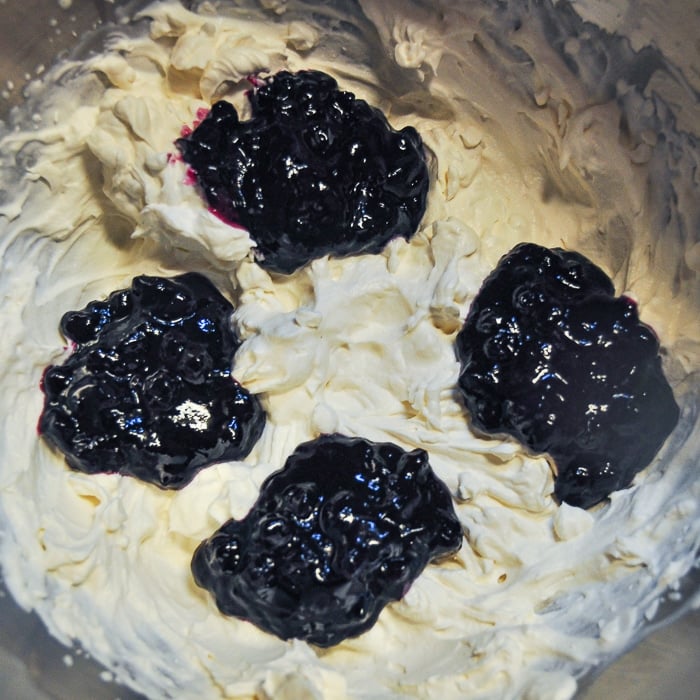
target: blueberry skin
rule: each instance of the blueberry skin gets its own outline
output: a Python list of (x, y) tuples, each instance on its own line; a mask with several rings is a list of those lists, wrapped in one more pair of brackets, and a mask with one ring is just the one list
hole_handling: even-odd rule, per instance
[(113, 292), (106, 301), (93, 301), (82, 310), (65, 313), (60, 324), (64, 337), (76, 344), (73, 352), (62, 365), (49, 366), (41, 383), (46, 398), (38, 431), (47, 442), (63, 453), (70, 468), (90, 474), (103, 472), (130, 475), (168, 490), (186, 486), (200, 469), (215, 462), (241, 459), (250, 452), (265, 425), (265, 417), (257, 398), (251, 395), (230, 375), (233, 357), (239, 342), (232, 329), (230, 319), (233, 307), (203, 275), (191, 273), (172, 278), (136, 276), (130, 288)]
[(602, 270), (578, 253), (523, 242), (503, 257), (478, 292), (457, 339), (457, 356), (461, 363), (459, 386), (474, 427), (488, 433), (507, 433), (535, 452), (548, 453), (557, 467), (555, 494), (560, 501), (586, 508), (597, 504), (613, 491), (629, 486), (635, 474), (649, 464), (678, 421), (679, 409), (661, 367), (658, 339), (650, 327), (640, 322), (635, 303), (626, 297), (615, 297), (613, 283)]
[(344, 256), (380, 252), (389, 240), (398, 236), (408, 240), (415, 232), (425, 211), (429, 176), (421, 138), (411, 126), (395, 132), (381, 112), (348, 92), (340, 91), (335, 79), (319, 71), (303, 71), (296, 73), (280, 72), (265, 80), (249, 94), (253, 118), (241, 122), (233, 105), (221, 100), (213, 105), (209, 114), (190, 135), (175, 141), (186, 163), (190, 165), (209, 206), (227, 220), (244, 225), (257, 245), (254, 252), (260, 265), (272, 271), (288, 274), (322, 255)]
[(424, 450), (405, 451), (390, 443), (379, 443), (333, 434), (300, 445), (283, 467), (264, 482), (259, 498), (243, 521), (230, 520), (197, 548), (191, 564), (195, 582), (212, 593), (222, 614), (240, 617), (283, 639), (298, 638), (326, 648), (370, 629), (387, 603), (401, 598), (429, 561), (458, 551), (463, 537), (447, 487), (435, 477)]

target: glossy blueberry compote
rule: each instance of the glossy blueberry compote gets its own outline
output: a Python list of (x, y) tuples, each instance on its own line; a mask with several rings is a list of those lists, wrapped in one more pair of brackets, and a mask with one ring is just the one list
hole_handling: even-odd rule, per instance
[(234, 106), (225, 101), (216, 102), (197, 128), (176, 142), (185, 162), (189, 164), (209, 206), (223, 219), (246, 227), (256, 245), (254, 252), (259, 263), (270, 270), (288, 274), (315, 258), (380, 252), (389, 240), (397, 237), (410, 238), (415, 232), (425, 210), (429, 181), (428, 170), (421, 138), (412, 126), (394, 131), (381, 111), (341, 89), (333, 78), (321, 72), (309, 70), (296, 73), (280, 72), (266, 79), (257, 78), (249, 95), (252, 118), (241, 122)]
[(462, 529), (456, 517), (448, 488), (433, 474), (425, 450), (406, 452), (392, 443), (380, 443), (333, 434), (300, 445), (288, 459), (283, 469), (271, 475), (263, 484), (259, 498), (243, 520), (230, 520), (197, 548), (191, 566), (196, 583), (212, 593), (222, 613), (249, 620), (264, 630), (285, 639), (298, 638), (326, 648), (370, 629), (386, 604), (401, 598), (429, 561), (456, 552), (462, 543)]
[(649, 464), (678, 421), (679, 409), (662, 370), (659, 343), (652, 329), (639, 320), (636, 304), (628, 297), (615, 297), (613, 283), (602, 270), (578, 253), (521, 243), (506, 255), (484, 282), (471, 307), (457, 339), (457, 352), (461, 365), (459, 386), (475, 427), (488, 433), (509, 433), (536, 452), (548, 453), (556, 465), (555, 493), (560, 501), (587, 508), (603, 500), (613, 491), (628, 486), (635, 474)]
[(70, 468), (88, 473), (114, 472), (139, 478), (163, 488), (174, 489), (186, 485), (201, 468), (218, 461), (240, 459), (249, 453), (262, 431), (266, 419), (257, 399), (236, 382), (231, 373), (234, 354), (239, 342), (231, 327), (232, 306), (206, 278), (193, 272), (172, 278), (136, 276), (130, 288), (113, 292), (106, 301), (92, 301), (83, 310), (67, 312), (61, 320), (61, 331), (75, 347), (64, 363), (47, 368), (42, 384), (46, 399), (38, 430), (46, 441), (64, 454)]

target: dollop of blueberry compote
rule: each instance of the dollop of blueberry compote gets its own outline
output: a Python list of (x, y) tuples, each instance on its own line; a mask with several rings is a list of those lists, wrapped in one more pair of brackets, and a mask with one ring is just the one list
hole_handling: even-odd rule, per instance
[(69, 467), (86, 473), (113, 472), (134, 476), (163, 488), (176, 489), (186, 485), (201, 468), (218, 461), (241, 459), (251, 450), (261, 433), (266, 419), (258, 401), (233, 379), (230, 368), (239, 342), (231, 326), (232, 307), (207, 278), (193, 272), (172, 278), (141, 276), (134, 278), (131, 288), (113, 292), (106, 301), (93, 301), (82, 310), (65, 313), (60, 324), (64, 336), (76, 346), (63, 364), (47, 368), (42, 384), (46, 399), (38, 429), (47, 442), (64, 453)]
[(457, 339), (457, 353), (462, 367), (459, 384), (474, 425), (485, 432), (511, 434), (534, 451), (548, 453), (556, 465), (555, 493), (560, 501), (586, 508), (606, 498), (612, 491), (628, 486), (635, 474), (649, 464), (678, 421), (679, 410), (670, 387), (662, 371), (658, 340), (651, 328), (639, 321), (636, 304), (627, 297), (615, 297), (613, 283), (600, 268), (578, 253), (523, 243), (504, 256), (478, 292)]
[(333, 77), (318, 71), (303, 71), (296, 73), (282, 72), (258, 81), (249, 96), (253, 117), (241, 122), (234, 107), (224, 100), (215, 103), (207, 117), (188, 135), (176, 141), (185, 162), (190, 165), (210, 207), (224, 219), (244, 225), (257, 245), (255, 253), (261, 265), (275, 272), (290, 273), (315, 258), (328, 254), (336, 256), (380, 252), (389, 240), (396, 237), (410, 238), (415, 232), (425, 210), (429, 180), (422, 140), (413, 127), (395, 131), (380, 111), (339, 88)]
[(196, 549), (191, 566), (196, 583), (212, 592), (222, 613), (251, 621), (264, 630), (285, 639), (298, 638), (326, 648), (371, 628), (386, 603), (400, 599), (430, 560), (456, 552), (462, 543), (462, 531), (448, 489), (433, 473), (424, 450), (405, 451), (390, 443), (379, 443), (332, 434), (301, 445), (288, 459), (283, 469), (271, 475), (263, 484), (259, 498), (243, 521), (229, 521)]

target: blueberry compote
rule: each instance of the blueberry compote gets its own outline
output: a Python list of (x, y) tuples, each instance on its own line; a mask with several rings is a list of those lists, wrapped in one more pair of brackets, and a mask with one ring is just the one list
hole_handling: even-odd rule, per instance
[(320, 71), (304, 71), (296, 73), (280, 72), (267, 79), (259, 79), (249, 95), (253, 118), (241, 122), (233, 105), (220, 100), (194, 131), (176, 142), (186, 163), (190, 165), (209, 205), (222, 217), (245, 226), (258, 247), (254, 250), (260, 264), (273, 271), (289, 273), (313, 259), (328, 254), (336, 256), (380, 252), (392, 237), (412, 237), (424, 213), (428, 188), (428, 170), (420, 136), (411, 126), (395, 132), (381, 112), (348, 92), (340, 91), (335, 80)]
[(678, 421), (679, 410), (661, 367), (658, 341), (652, 329), (639, 321), (636, 306), (628, 297), (615, 297), (612, 283), (602, 270), (578, 253), (523, 243), (504, 256), (480, 289), (456, 342), (462, 368), (459, 384), (475, 427), (488, 432), (506, 432), (536, 451), (549, 453), (558, 468), (554, 491), (561, 502), (590, 508), (615, 490), (628, 486), (635, 474), (650, 462)]
[(334, 434), (300, 445), (281, 470), (271, 475), (263, 484), (259, 498), (244, 520), (227, 522), (196, 550), (191, 567), (197, 584), (212, 592), (222, 613), (243, 618), (284, 639), (296, 638), (327, 647), (371, 628), (386, 603), (401, 598), (429, 561), (458, 551), (463, 537), (447, 487), (435, 477), (424, 450), (405, 451), (390, 443), (376, 443)]
[(141, 276), (134, 278), (131, 288), (113, 292), (106, 301), (92, 301), (84, 310), (65, 313), (60, 324), (64, 336), (75, 344), (75, 349), (62, 365), (48, 367), (43, 380), (45, 403), (39, 426), (42, 437), (65, 454), (69, 467), (86, 473), (113, 472), (134, 476), (163, 488), (176, 489), (188, 483), (201, 468), (218, 461), (240, 459), (248, 453), (260, 435), (265, 419), (258, 400), (243, 389), (230, 374), (233, 356), (239, 342), (231, 327), (232, 306), (205, 277), (191, 272), (174, 278)]

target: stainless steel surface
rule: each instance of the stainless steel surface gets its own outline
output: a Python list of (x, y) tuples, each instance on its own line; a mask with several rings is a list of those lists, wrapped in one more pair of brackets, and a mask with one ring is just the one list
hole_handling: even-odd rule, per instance
[(657, 631), (602, 673), (590, 689), (582, 694), (583, 700), (695, 700), (700, 694), (700, 670), (697, 663), (700, 646), (700, 612), (695, 611), (676, 622)]
[(4, 114), (9, 107), (21, 101), (23, 89), (28, 82), (41, 74), (56, 57), (75, 46), (82, 35), (103, 20), (111, 20), (114, 16), (115, 4), (90, 0), (75, 0), (71, 3), (54, 0), (4, 0), (0, 5), (0, 115)]
[(5, 700), (107, 700), (137, 700), (141, 697), (121, 687), (106, 682), (100, 674), (105, 671), (78, 649), (70, 649), (50, 637), (39, 617), (20, 610), (0, 583), (0, 699)]
[[(139, 696), (104, 681), (101, 668), (78, 651), (68, 649), (51, 638), (38, 618), (20, 610), (0, 587), (0, 697), (4, 700), (57, 700), (105, 699), (136, 700)], [(76, 46), (84, 32), (93, 28), (103, 21), (113, 20), (126, 3), (91, 0), (0, 0), (0, 117), (22, 100), (22, 91), (27, 82), (41, 74), (54, 57)], [(586, 700), (601, 700), (611, 698), (618, 700), (693, 700), (700, 695), (700, 665), (697, 660), (700, 649), (700, 612), (696, 611), (667, 626), (653, 632), (647, 639), (605, 671), (589, 687), (585, 686), (579, 695)]]

